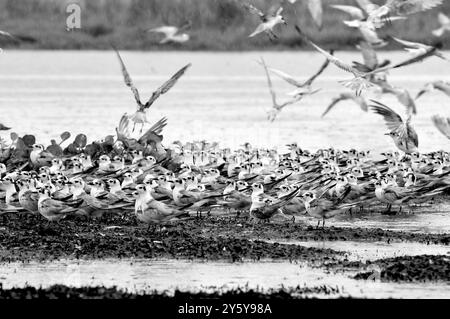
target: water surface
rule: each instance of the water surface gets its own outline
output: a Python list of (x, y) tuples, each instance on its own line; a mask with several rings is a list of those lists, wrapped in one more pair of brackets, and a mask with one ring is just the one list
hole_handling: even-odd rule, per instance
[(172, 293), (177, 289), (194, 292), (201, 290), (206, 291), (227, 290), (235, 288), (242, 288), (266, 290), (294, 287), (318, 287), (324, 285), (339, 288), (339, 293), (334, 296), (310, 295), (320, 297), (335, 297), (344, 296), (382, 298), (449, 298), (450, 285), (443, 283), (416, 283), (394, 284), (375, 281), (357, 280), (350, 278), (349, 274), (334, 274), (315, 268), (311, 268), (302, 264), (267, 261), (238, 263), (220, 262), (207, 262), (176, 260), (159, 260), (107, 259), (92, 261), (72, 261), (64, 260), (41, 263), (12, 263), (0, 265), (0, 280), (4, 288), (21, 287), (28, 285), (47, 287), (56, 284), (63, 284), (76, 287), (101, 285), (112, 286), (138, 293), (154, 291)]
[[(263, 70), (255, 61), (262, 55), (268, 64), (303, 79), (312, 74), (323, 63), (323, 58), (315, 52), (247, 52), (243, 53), (185, 52), (146, 52), (124, 51), (122, 55), (143, 100), (150, 96), (152, 91), (184, 64), (191, 62), (193, 66), (170, 93), (161, 97), (149, 111), (149, 118), (155, 121), (163, 116), (168, 116), (169, 124), (164, 133), (165, 141), (203, 139), (220, 141), (224, 146), (237, 146), (246, 140), (261, 146), (283, 146), (288, 142), (297, 141), (302, 147), (314, 150), (320, 147), (359, 148), (381, 151), (395, 148), (389, 138), (383, 135), (386, 131), (383, 121), (378, 115), (363, 112), (350, 102), (343, 102), (324, 119), (319, 117), (333, 97), (346, 90), (336, 81), (351, 78), (349, 74), (344, 73), (331, 65), (318, 80), (316, 85), (322, 91), (298, 104), (287, 107), (274, 123), (267, 123), (265, 109), (270, 108), (271, 100)], [(1, 121), (11, 126), (20, 134), (34, 133), (45, 143), (51, 138), (57, 138), (62, 131), (68, 130), (73, 133), (84, 132), (92, 139), (97, 139), (113, 133), (122, 113), (134, 111), (136, 106), (130, 91), (123, 83), (117, 58), (112, 51), (22, 51), (4, 50), (0, 60), (0, 108), (2, 112)], [(419, 114), (412, 120), (420, 137), (420, 151), (427, 151), (448, 148), (450, 142), (433, 127), (430, 117), (434, 114), (450, 115), (448, 108), (449, 98), (441, 93), (437, 92), (425, 96), (418, 101)], [(436, 58), (432, 58), (422, 63), (390, 72), (390, 81), (395, 85), (406, 87), (415, 95), (426, 82), (439, 79), (450, 80), (449, 65)], [(286, 98), (284, 94), (293, 89), (280, 80), (273, 80), (281, 102)], [(408, 53), (400, 52), (380, 52), (380, 59), (388, 58), (395, 62), (406, 58)], [(392, 96), (384, 96), (381, 100), (403, 115), (404, 107)], [(347, 61), (361, 61), (360, 55), (355, 52), (336, 52), (337, 56)]]

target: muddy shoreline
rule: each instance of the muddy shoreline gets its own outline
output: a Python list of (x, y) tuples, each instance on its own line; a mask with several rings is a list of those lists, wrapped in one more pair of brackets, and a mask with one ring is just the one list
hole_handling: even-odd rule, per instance
[(176, 290), (173, 294), (161, 293), (155, 291), (147, 293), (133, 293), (114, 287), (82, 287), (76, 288), (63, 285), (54, 285), (47, 288), (37, 288), (28, 286), (23, 288), (2, 289), (0, 285), (0, 299), (68, 299), (72, 300), (81, 299), (122, 299), (155, 300), (163, 301), (172, 300), (216, 300), (220, 298), (221, 302), (230, 301), (261, 300), (283, 300), (309, 298), (310, 294), (319, 294), (337, 298), (340, 291), (337, 287), (326, 286), (308, 287), (299, 287), (276, 289), (271, 289), (266, 291), (249, 289), (236, 289), (224, 291), (210, 292), (197, 292), (193, 293), (184, 291)]
[(345, 228), (327, 227), (323, 229), (290, 222), (253, 224), (245, 218), (211, 217), (194, 218), (170, 224), (161, 231), (156, 227), (149, 229), (145, 225), (137, 223), (133, 216), (126, 214), (115, 214), (107, 216), (100, 220), (86, 220), (81, 217), (72, 217), (57, 224), (50, 225), (39, 216), (5, 214), (0, 224), (0, 263), (17, 262), (45, 261), (59, 259), (147, 258), (164, 258), (202, 260), (223, 260), (232, 262), (255, 261), (263, 259), (284, 260), (305, 262), (311, 266), (325, 268), (331, 271), (359, 271), (355, 279), (367, 279), (373, 273), (365, 269), (374, 264), (379, 266), (382, 281), (408, 282), (415, 281), (450, 281), (450, 258), (443, 256), (408, 256), (382, 259), (367, 262), (349, 261), (345, 259), (345, 252), (319, 248), (310, 248), (292, 244), (271, 243), (266, 240), (332, 241), (339, 240), (374, 242), (414, 242), (449, 245), (450, 234), (422, 234), (362, 228)]

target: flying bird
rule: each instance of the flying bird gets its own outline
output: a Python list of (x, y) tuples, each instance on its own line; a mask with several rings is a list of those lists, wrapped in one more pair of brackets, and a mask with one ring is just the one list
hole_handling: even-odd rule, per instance
[(374, 80), (374, 84), (375, 82), (381, 89), (381, 93), (384, 94), (391, 94), (395, 96), (400, 103), (404, 105), (407, 109), (407, 112), (411, 112), (413, 114), (417, 114), (417, 110), (414, 99), (411, 96), (408, 90), (406, 89), (391, 85), (385, 80)]
[(182, 43), (187, 42), (190, 38), (189, 34), (185, 33), (180, 33), (187, 29), (191, 27), (191, 23), (188, 23), (183, 26), (179, 28), (175, 26), (163, 26), (146, 30), (146, 32), (161, 33), (165, 36), (159, 43), (162, 44), (169, 43), (167, 42)]
[(168, 92), (175, 84), (181, 76), (183, 76), (186, 71), (191, 65), (190, 63), (182, 68), (177, 72), (167, 81), (156, 90), (152, 94), (149, 100), (145, 104), (141, 102), (138, 90), (134, 85), (131, 78), (121, 57), (118, 51), (115, 49), (117, 55), (120, 63), (123, 76), (124, 80), (126, 86), (130, 87), (136, 101), (138, 109), (134, 114), (129, 117), (134, 123), (133, 132), (137, 123), (141, 124), (141, 128), (140, 132), (142, 133), (143, 128), (144, 124), (148, 122), (146, 115), (146, 110), (162, 95)]
[[(352, 20), (344, 20), (343, 23), (350, 27), (359, 29), (360, 32), (366, 41), (373, 45), (377, 47), (381, 47), (386, 45), (387, 43), (385, 40), (380, 38), (377, 33), (376, 29), (381, 27), (382, 24), (367, 20), (367, 16), (376, 9), (376, 5), (369, 3), (363, 4), (362, 2), (360, 5), (364, 8), (366, 12), (359, 8), (354, 6), (344, 5), (331, 5), (332, 8), (348, 13), (351, 17)], [(397, 20), (401, 20), (406, 19), (403, 17), (391, 17), (390, 20), (392, 21)]]
[(388, 21), (390, 16), (396, 15), (403, 16), (413, 14), (431, 9), (437, 6), (442, 4), (443, 0), (386, 0), (386, 3), (377, 9), (370, 13), (368, 20), (371, 21), (384, 20)]
[(301, 30), (297, 25), (295, 28), (305, 41), (307, 42), (328, 59), (332, 63), (342, 70), (353, 74), (354, 78), (348, 81), (341, 81), (343, 85), (351, 89), (356, 91), (356, 95), (360, 95), (363, 90), (368, 88), (373, 85), (365, 78), (371, 73), (362, 72), (357, 69), (351, 65), (346, 63), (334, 56), (330, 54), (321, 48), (309, 39)]
[(418, 136), (411, 124), (411, 113), (408, 113), (407, 121), (403, 121), (400, 115), (387, 106), (381, 103), (374, 100), (370, 101), (376, 104), (370, 105), (370, 107), (373, 111), (383, 117), (390, 132), (385, 134), (391, 136), (395, 144), (399, 149), (407, 154), (417, 151), (419, 141), (418, 140)]
[(333, 99), (331, 103), (326, 109), (322, 115), (321, 117), (323, 117), (337, 104), (342, 101), (347, 100), (351, 100), (355, 103), (360, 106), (361, 110), (367, 112), (368, 108), (368, 103), (366, 99), (362, 96), (358, 96), (352, 93), (343, 93)]
[(274, 121), (283, 108), (287, 106), (295, 103), (301, 100), (302, 96), (298, 95), (288, 100), (283, 103), (279, 104), (276, 99), (276, 94), (273, 88), (273, 87), (269, 72), (264, 60), (261, 57), (261, 60), (260, 64), (264, 67), (267, 79), (269, 89), (272, 99), (272, 108), (268, 113), (268, 120), (272, 122)]
[(260, 10), (254, 6), (245, 2), (242, 5), (246, 10), (252, 14), (257, 15), (261, 21), (261, 22), (257, 27), (254, 32), (249, 35), (249, 37), (253, 37), (263, 32), (267, 34), (271, 40), (279, 38), (273, 31), (274, 27), (279, 24), (287, 25), (285, 19), (282, 15), (283, 7), (279, 7), (277, 11), (273, 14), (264, 13)]
[(438, 90), (442, 92), (448, 96), (450, 96), (450, 83), (439, 80), (440, 81), (436, 81), (428, 83), (419, 91), (415, 99), (417, 99), (423, 95), (424, 94), (433, 91), (434, 89)]
[[(267, 70), (281, 78), (290, 84), (297, 88), (292, 92), (287, 94), (291, 96), (298, 97), (296, 96), (302, 97), (306, 95), (310, 95), (317, 92), (317, 90), (313, 91), (311, 86), (315, 79), (321, 74), (322, 74), (329, 64), (328, 58), (321, 66), (317, 72), (304, 82), (300, 82), (290, 75), (282, 71), (272, 68), (268, 67)], [(330, 54), (333, 55), (333, 51), (330, 51)]]

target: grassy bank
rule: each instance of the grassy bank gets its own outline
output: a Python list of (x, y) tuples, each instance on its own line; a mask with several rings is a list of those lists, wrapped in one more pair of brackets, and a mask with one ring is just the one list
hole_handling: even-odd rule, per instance
[[(324, 0), (324, 26), (321, 31), (315, 27), (307, 10), (305, 1), (298, 1), (293, 5), (286, 3), (285, 13), (289, 26), (278, 29), (279, 40), (273, 43), (264, 35), (249, 39), (248, 35), (253, 31), (258, 23), (258, 18), (250, 15), (232, 0), (0, 0), (0, 29), (19, 35), (37, 40), (18, 43), (3, 37), (0, 38), (0, 47), (5, 48), (34, 49), (110, 49), (110, 42), (123, 49), (148, 50), (169, 50), (174, 49), (195, 50), (251, 50), (268, 49), (272, 50), (304, 47), (293, 28), (293, 24), (298, 24), (319, 43), (329, 48), (346, 49), (353, 48), (354, 43), (360, 38), (359, 33), (343, 24), (342, 20), (349, 16), (329, 7), (330, 4), (354, 4), (354, 0)], [(450, 13), (450, 2), (446, 1), (442, 7), (412, 16), (407, 21), (395, 22), (391, 26), (381, 30), (381, 34), (392, 34), (400, 37), (429, 43), (436, 40), (430, 33), (438, 24), (436, 16), (439, 11)], [(161, 36), (144, 32), (149, 28), (167, 24), (180, 26), (188, 20), (192, 21), (191, 40), (183, 45), (170, 44), (158, 45)], [(79, 3), (81, 8), (81, 29), (74, 31), (66, 31), (67, 3)], [(279, 0), (247, 0), (265, 9), (278, 4)], [(450, 48), (450, 36), (446, 35), (442, 39), (446, 48)], [(373, 2), (384, 3), (378, 0)]]

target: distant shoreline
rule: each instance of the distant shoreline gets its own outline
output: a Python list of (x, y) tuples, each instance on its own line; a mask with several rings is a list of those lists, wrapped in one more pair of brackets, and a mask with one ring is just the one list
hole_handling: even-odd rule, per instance
[[(67, 15), (66, 8), (68, 1), (41, 0), (37, 1), (21, 0), (0, 1), (0, 29), (21, 38), (21, 42), (0, 36), (0, 49), (33, 50), (109, 50), (112, 44), (122, 50), (171, 51), (181, 50), (188, 51), (237, 52), (252, 51), (311, 50), (310, 46), (303, 42), (293, 27), (298, 24), (305, 33), (319, 45), (326, 49), (345, 50), (356, 50), (355, 46), (363, 37), (357, 29), (346, 26), (342, 21), (349, 18), (348, 14), (332, 8), (332, 4), (356, 5), (354, 0), (327, 0), (324, 5), (323, 27), (320, 31), (315, 25), (306, 7), (306, 1), (298, 1), (293, 5), (286, 5), (284, 13), (288, 26), (276, 26), (275, 32), (280, 38), (272, 42), (264, 33), (251, 38), (249, 36), (260, 22), (258, 18), (248, 13), (231, 0), (186, 0), (182, 1), (166, 0), (117, 0), (113, 1), (95, 0), (72, 0), (80, 5), (80, 25), (71, 31), (67, 31)], [(442, 5), (431, 10), (409, 16), (407, 20), (394, 22), (376, 31), (385, 40), (391, 35), (407, 40), (429, 44), (442, 42), (445, 48), (450, 49), (450, 33), (446, 33), (440, 38), (433, 36), (431, 32), (440, 26), (437, 17), (439, 12), (450, 13), (450, 2), (446, 1)], [(181, 44), (158, 44), (164, 36), (146, 30), (165, 25), (182, 26), (187, 20), (192, 22), (191, 27), (184, 31), (190, 36), (190, 40)], [(265, 10), (280, 4), (278, 0), (250, 0), (253, 4)], [(401, 49), (400, 45), (390, 44), (381, 50)], [(385, 0), (375, 0), (377, 4)]]

